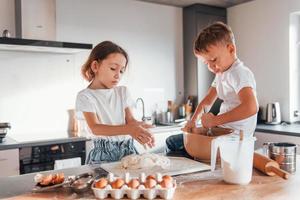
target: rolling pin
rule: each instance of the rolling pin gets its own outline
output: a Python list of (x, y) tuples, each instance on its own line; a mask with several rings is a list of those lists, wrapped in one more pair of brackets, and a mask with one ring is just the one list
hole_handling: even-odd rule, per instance
[(281, 177), (285, 179), (288, 179), (289, 175), (289, 173), (279, 168), (279, 164), (275, 161), (265, 156), (255, 152), (254, 154), (253, 161), (254, 167), (260, 171), (270, 176), (279, 175), (277, 176)]

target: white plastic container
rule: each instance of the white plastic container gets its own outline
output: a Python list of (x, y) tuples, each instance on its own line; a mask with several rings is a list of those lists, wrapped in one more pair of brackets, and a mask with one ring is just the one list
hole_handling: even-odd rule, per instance
[[(147, 188), (143, 185), (145, 181), (145, 174), (143, 173), (138, 177), (128, 177), (128, 174), (125, 174), (123, 178), (127, 179), (127, 183), (133, 178), (137, 178), (141, 184), (137, 189), (132, 189), (127, 186), (128, 185), (123, 185), (122, 188), (118, 189), (113, 189), (112, 190), (111, 185), (107, 185), (106, 187), (102, 189), (98, 188), (95, 187), (95, 182), (97, 182), (97, 180), (93, 183), (92, 188), (93, 191), (95, 196), (100, 199), (103, 199), (111, 197), (114, 199), (130, 198), (131, 199), (138, 199), (143, 197), (147, 199), (153, 199), (158, 197), (158, 196), (163, 199), (172, 199), (174, 195), (176, 188), (176, 182), (174, 179), (172, 183), (173, 187), (169, 188), (163, 188), (158, 184), (153, 188), (149, 189)], [(113, 182), (118, 177), (114, 177), (112, 173), (110, 173), (107, 178), (109, 182)], [(161, 174), (157, 173), (156, 176), (156, 180), (161, 180)]]
[(235, 184), (246, 185), (251, 181), (252, 177), (253, 162), (254, 144), (256, 138), (251, 136), (250, 137), (246, 137), (241, 140), (239, 135), (230, 134), (230, 135), (222, 136), (214, 139), (212, 142), (211, 151), (211, 170), (214, 171), (216, 162), (217, 150), (220, 149), (221, 163), (223, 171), (223, 177), (224, 181), (230, 183)]

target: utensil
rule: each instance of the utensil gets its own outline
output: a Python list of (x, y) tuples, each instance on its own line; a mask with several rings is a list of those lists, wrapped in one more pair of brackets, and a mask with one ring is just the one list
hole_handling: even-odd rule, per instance
[(63, 183), (47, 186), (42, 186), (36, 185), (32, 190), (32, 192), (41, 192), (50, 191), (56, 188), (58, 188), (64, 186), (69, 186), (75, 181), (81, 178), (86, 177), (92, 176), (92, 173), (82, 173), (84, 174), (80, 174), (76, 176), (69, 176)]
[(90, 189), (93, 182), (94, 182), (95, 178), (91, 177), (90, 178), (89, 176), (87, 181), (80, 179), (78, 179), (70, 184), (70, 188), (75, 192), (77, 193), (81, 193), (85, 192), (89, 189)]
[(245, 185), (249, 183), (252, 178), (253, 158), (255, 137), (246, 137), (241, 140), (239, 135), (230, 134), (230, 135), (221, 136), (216, 138), (212, 140), (211, 149), (211, 171), (214, 171), (215, 169), (217, 158), (217, 151), (219, 148), (222, 162), (222, 167), (223, 177), (224, 181), (229, 183), (236, 184)]
[(9, 31), (6, 29), (5, 29), (2, 34), (2, 38), (3, 37), (9, 38), (11, 36)]
[[(207, 136), (212, 136), (213, 134), (210, 127), (209, 129), (208, 127)], [(204, 106), (203, 111), (204, 109), (204, 113), (208, 113), (209, 111), (209, 110), (208, 106)]]
[(179, 116), (180, 118), (184, 118), (186, 115), (185, 111), (185, 107), (186, 106), (182, 105), (179, 107), (179, 111), (177, 112), (179, 112)]
[(253, 160), (253, 164), (255, 168), (269, 176), (274, 176), (276, 175), (284, 179), (288, 179), (289, 177), (289, 173), (279, 168), (279, 164), (275, 161), (261, 154), (255, 152), (254, 155)]
[(269, 124), (280, 124), (281, 122), (281, 115), (279, 102), (275, 102), (273, 103), (269, 103), (267, 104), (266, 113), (266, 123)]
[(297, 146), (296, 144), (290, 143), (281, 142), (279, 143), (264, 143), (264, 147), (268, 149), (267, 150), (269, 158), (273, 159), (274, 160), (279, 164), (280, 168), (292, 174), (296, 172), (296, 158)]

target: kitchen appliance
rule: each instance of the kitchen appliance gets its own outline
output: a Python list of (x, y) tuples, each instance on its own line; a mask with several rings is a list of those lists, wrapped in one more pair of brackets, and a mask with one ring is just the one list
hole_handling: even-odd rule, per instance
[(46, 145), (26, 147), (22, 147), (19, 149), (20, 169), (20, 174), (32, 173), (41, 171), (52, 170), (54, 169), (55, 160), (59, 160), (80, 157), (82, 166), (85, 162), (86, 153), (85, 148), (85, 141), (79, 141), (77, 142), (72, 142), (57, 144)]
[(0, 123), (0, 143), (2, 143), (3, 139), (7, 135), (8, 129), (12, 128), (11, 127), (10, 123), (6, 122), (4, 123)]
[(212, 140), (211, 149), (211, 170), (214, 171), (215, 169), (217, 158), (217, 151), (219, 148), (220, 152), (221, 160), (223, 177), (224, 181), (230, 183), (234, 184), (247, 185), (251, 181), (252, 177), (253, 161), (254, 145), (256, 138), (251, 136), (243, 137), (242, 134), (238, 135), (234, 134), (222, 136), (216, 138)]
[(2, 37), (10, 37), (11, 36), (9, 31), (6, 29), (5, 29), (2, 34)]
[(292, 174), (296, 172), (296, 159), (297, 145), (292, 143), (289, 143), (282, 142), (278, 143), (264, 143), (264, 147), (267, 151), (269, 157), (274, 160), (279, 164), (280, 168)]
[(56, 41), (56, 0), (39, 1), (35, 4), (33, 1), (29, 2), (24, 0), (14, 0), (14, 6), (15, 32), (10, 38), (10, 34), (8, 30), (4, 30), (2, 33), (2, 37), (0, 37), (0, 50), (11, 51), (22, 51), (45, 52), (64, 53), (69, 54), (88, 51), (92, 49), (93, 45), (85, 43), (79, 43)]
[(281, 122), (281, 117), (280, 106), (279, 102), (275, 102), (273, 103), (269, 103), (267, 104), (266, 113), (266, 123), (269, 124), (280, 124)]

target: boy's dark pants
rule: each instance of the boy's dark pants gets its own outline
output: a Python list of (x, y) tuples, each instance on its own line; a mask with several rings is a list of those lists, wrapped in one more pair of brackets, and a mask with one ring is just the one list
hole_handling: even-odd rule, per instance
[(189, 158), (193, 158), (190, 156), (189, 156), (185, 149), (184, 144), (183, 138), (183, 134), (182, 133), (180, 134), (169, 136), (166, 140), (166, 144), (168, 148), (167, 151), (167, 156), (181, 156)]

